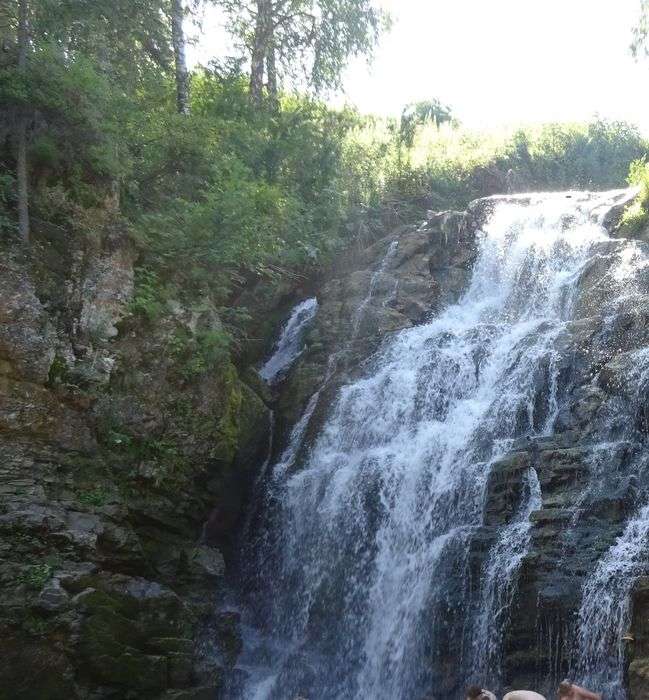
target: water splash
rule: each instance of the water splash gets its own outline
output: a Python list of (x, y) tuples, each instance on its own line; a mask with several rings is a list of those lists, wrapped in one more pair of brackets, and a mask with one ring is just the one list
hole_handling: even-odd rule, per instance
[(315, 317), (318, 309), (318, 300), (314, 297), (300, 302), (293, 310), (280, 335), (272, 354), (259, 371), (260, 376), (267, 382), (272, 385), (281, 379), (303, 351), (303, 344), (304, 334)]

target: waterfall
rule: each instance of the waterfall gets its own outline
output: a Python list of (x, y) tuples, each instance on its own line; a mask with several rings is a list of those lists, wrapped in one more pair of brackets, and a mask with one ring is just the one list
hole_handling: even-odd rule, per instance
[(600, 561), (593, 575), (588, 580), (583, 591), (583, 600), (579, 613), (578, 635), (580, 654), (578, 672), (581, 682), (598, 689), (609, 700), (624, 700), (624, 636), (628, 629), (630, 621), (630, 592), (639, 575), (647, 572), (647, 559), (649, 540), (649, 505), (645, 505), (627, 525), (623, 533)]
[[(497, 204), (478, 237), (478, 253), (469, 286), (460, 300), (420, 326), (395, 333), (366, 364), (362, 376), (341, 387), (315, 440), (301, 456), (288, 444), (289, 469), (284, 458), (273, 469), (273, 537), (263, 539), (264, 585), (257, 595), (265, 600), (264, 633), (270, 642), (243, 696), (250, 698), (285, 700), (300, 695), (310, 698), (355, 698), (359, 700), (409, 700), (434, 691), (435, 697), (453, 698), (468, 678), (491, 669), (495, 679), (518, 573), (530, 542), (530, 514), (541, 506), (541, 493), (534, 469), (526, 472), (522, 500), (510, 523), (503, 526), (484, 562), (478, 594), (471, 587), (471, 541), (483, 525), (483, 508), (490, 469), (517, 438), (542, 436), (552, 431), (558, 415), (558, 349), (580, 301), (579, 280), (609, 240), (595, 213), (612, 200), (610, 195), (575, 194), (516, 197)], [(305, 432), (299, 422), (293, 432), (301, 444)], [(362, 303), (353, 321), (356, 329), (364, 311)], [(314, 410), (308, 406), (303, 418), (308, 423)]]
[(315, 317), (318, 307), (317, 298), (309, 298), (296, 305), (284, 327), (270, 357), (264, 364), (259, 371), (260, 376), (267, 382), (272, 385), (282, 378), (291, 366), (303, 351), (303, 344), (304, 334)]

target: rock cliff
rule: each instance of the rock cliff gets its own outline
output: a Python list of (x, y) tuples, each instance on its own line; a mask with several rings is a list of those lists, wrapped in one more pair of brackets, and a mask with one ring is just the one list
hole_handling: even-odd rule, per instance
[[(539, 365), (530, 402), (541, 437), (520, 439), (492, 466), (484, 508), (484, 525), (472, 538), (470, 549), (472, 584), (478, 590), (486, 558), (503, 529), (514, 521), (530, 467), (539, 476), (540, 502), (531, 513), (530, 543), (513, 598), (502, 651), (503, 687), (534, 687), (550, 695), (562, 678), (578, 672), (583, 643), (579, 636), (581, 594), (604, 554), (610, 551), (637, 510), (643, 471), (638, 465), (646, 448), (646, 399), (635, 399), (639, 378), (639, 359), (649, 343), (649, 278), (642, 271), (612, 300), (610, 278), (620, 279), (649, 252), (642, 233), (635, 233), (636, 243), (628, 243), (619, 224), (622, 206), (614, 207), (602, 221), (613, 236), (602, 241), (578, 281), (574, 315), (555, 342), (552, 368)], [(319, 390), (320, 396), (294, 462), (299, 464), (322, 425), (340, 386), (368, 371), (367, 361), (380, 344), (394, 332), (422, 322), (459, 297), (466, 286), (476, 252), (475, 236), (498, 197), (475, 201), (466, 212), (432, 213), (422, 226), (400, 228), (337, 266), (318, 292), (319, 312), (307, 339), (306, 350), (277, 392), (276, 404), (278, 423), (277, 455), (288, 441), (288, 432), (306, 411), (311, 397)], [(649, 696), (649, 668), (646, 619), (648, 579), (638, 575), (643, 569), (640, 565), (624, 574), (633, 582), (631, 626), (623, 639), (605, 641), (623, 654), (631, 700)], [(435, 661), (437, 668), (451, 667), (466, 654), (462, 637), (448, 637), (444, 659)], [(556, 416), (552, 417), (553, 429), (546, 435), (540, 426), (549, 418), (544, 411), (550, 393), (556, 396)], [(440, 698), (455, 697), (461, 690), (440, 677), (435, 682)], [(466, 608), (449, 606), (449, 620), (466, 615)]]
[[(223, 670), (237, 654), (236, 618), (229, 614), (215, 614), (214, 601), (224, 576), (224, 556), (241, 513), (253, 471), (268, 442), (269, 412), (255, 388), (242, 381), (234, 365), (222, 364), (213, 372), (200, 365), (191, 343), (196, 327), (208, 331), (219, 323), (215, 313), (191, 314), (180, 307), (153, 324), (130, 313), (136, 253), (127, 236), (108, 221), (101, 238), (76, 247), (65, 241), (37, 238), (29, 258), (6, 247), (0, 257), (0, 572), (2, 582), (0, 698), (138, 697), (211, 698), (221, 685)], [(210, 639), (211, 654), (201, 653), (202, 639)]]

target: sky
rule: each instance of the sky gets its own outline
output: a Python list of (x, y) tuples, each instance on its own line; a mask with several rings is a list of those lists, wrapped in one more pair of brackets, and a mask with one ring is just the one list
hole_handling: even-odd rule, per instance
[[(397, 115), (405, 104), (434, 97), (451, 106), (456, 116), (466, 125), (478, 128), (558, 120), (586, 120), (595, 115), (635, 122), (649, 135), (649, 59), (637, 63), (630, 54), (631, 29), (638, 17), (640, 0), (380, 0), (380, 4), (393, 15), (393, 29), (383, 37), (370, 67), (365, 60), (354, 60), (344, 75), (344, 94), (330, 97), (333, 104), (353, 103), (363, 112)], [(206, 17), (204, 39), (193, 49), (192, 60), (205, 62), (219, 52), (213, 47), (225, 44), (215, 15)]]

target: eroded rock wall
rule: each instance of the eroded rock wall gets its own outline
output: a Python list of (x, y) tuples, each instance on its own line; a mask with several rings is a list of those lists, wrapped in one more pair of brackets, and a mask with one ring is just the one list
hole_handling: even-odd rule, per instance
[[(127, 236), (108, 223), (102, 236), (75, 248), (37, 241), (30, 257), (4, 247), (0, 260), (0, 579), (3, 593), (0, 608), (0, 698), (212, 698), (221, 686), (223, 669), (234, 662), (240, 643), (234, 614), (215, 614), (215, 601), (223, 581), (227, 551), (241, 514), (251, 476), (268, 444), (269, 412), (263, 400), (230, 363), (211, 373), (193, 364), (179, 343), (197, 323), (209, 331), (219, 318), (206, 312), (198, 319), (182, 309), (153, 324), (129, 315), (136, 253)], [(211, 652), (202, 653), (207, 639)]]

